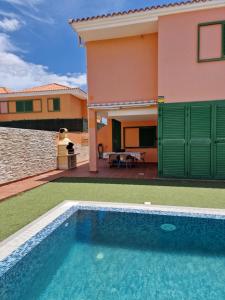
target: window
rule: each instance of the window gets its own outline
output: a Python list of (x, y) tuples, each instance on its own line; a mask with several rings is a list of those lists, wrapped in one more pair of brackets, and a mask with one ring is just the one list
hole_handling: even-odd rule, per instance
[(60, 111), (60, 99), (59, 98), (55, 98), (54, 100), (53, 98), (53, 110), (56, 111)]
[(157, 131), (156, 126), (145, 126), (141, 127), (125, 127), (124, 130), (124, 148), (153, 148), (157, 146)]
[(33, 100), (27, 100), (23, 101), (16, 101), (16, 113), (20, 113), (33, 112)]
[(24, 112), (24, 102), (22, 101), (17, 101), (16, 104), (16, 112)]
[(156, 127), (140, 127), (139, 130), (139, 143), (140, 147), (155, 147), (156, 145)]
[(7, 114), (8, 112), (8, 102), (6, 101), (0, 101), (0, 114)]
[(55, 112), (60, 111), (60, 98), (51, 98), (53, 99), (48, 99), (48, 111), (51, 112)]
[(223, 24), (222, 27), (222, 54), (224, 58), (225, 56), (225, 24)]
[(198, 25), (198, 62), (207, 62), (214, 61), (225, 60), (225, 21), (215, 21), (217, 22), (202, 23)]

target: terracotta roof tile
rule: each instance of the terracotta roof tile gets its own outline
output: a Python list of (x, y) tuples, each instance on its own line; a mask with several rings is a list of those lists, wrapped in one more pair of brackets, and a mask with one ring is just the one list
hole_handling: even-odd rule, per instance
[(34, 92), (39, 92), (48, 91), (63, 90), (72, 89), (71, 87), (55, 83), (51, 83), (53, 84), (49, 84), (35, 87), (22, 90), (18, 91), (21, 92), (27, 93)]
[(191, 4), (209, 2), (214, 0), (187, 0), (189, 1), (175, 2), (174, 2), (166, 4), (157, 5), (149, 6), (144, 8), (127, 10), (128, 11), (116, 12), (107, 14), (99, 15), (88, 17), (73, 19), (69, 20), (70, 25), (71, 24), (74, 22), (78, 22), (89, 21), (99, 19), (116, 16), (125, 15), (140, 12), (149, 11), (158, 9), (162, 8), (173, 7)]
[(15, 95), (25, 94), (42, 93), (47, 94), (53, 92), (59, 93), (66, 93), (70, 94), (77, 95), (77, 97), (82, 99), (86, 99), (86, 92), (81, 89), (82, 88), (76, 87), (70, 87), (68, 86), (55, 83), (51, 83), (53, 84), (48, 84), (31, 88), (20, 90), (12, 91), (3, 87), (0, 87), (0, 97), (5, 94), (7, 94), (7, 97), (11, 97)]
[(10, 90), (8, 88), (4, 87), (0, 87), (0, 94), (5, 94), (10, 92)]

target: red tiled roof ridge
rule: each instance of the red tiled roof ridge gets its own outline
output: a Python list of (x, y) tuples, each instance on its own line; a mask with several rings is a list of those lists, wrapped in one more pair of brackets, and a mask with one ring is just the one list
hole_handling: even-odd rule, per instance
[(78, 22), (89, 21), (98, 19), (111, 17), (116, 16), (124, 15), (128, 14), (141, 12), (154, 10), (162, 8), (167, 8), (172, 7), (185, 5), (199, 3), (210, 2), (214, 0), (189, 0), (187, 1), (177, 2), (173, 2), (165, 4), (154, 5), (145, 7), (143, 8), (133, 9), (117, 12), (110, 13), (106, 14), (99, 15), (88, 17), (79, 18), (75, 19), (70, 19), (69, 22), (70, 24), (74, 22)]
[(0, 87), (0, 95), (3, 94), (13, 95), (20, 94), (40, 93), (40, 92), (44, 93), (55, 92), (63, 92), (68, 91), (69, 94), (71, 90), (72, 91), (76, 91), (75, 90), (81, 93), (86, 94), (86, 92), (79, 87), (72, 87), (56, 83), (50, 83), (52, 84), (47, 84), (26, 89), (20, 90), (13, 90), (13, 91), (8, 89), (7, 91), (3, 90), (3, 87)]
[(73, 89), (76, 87), (71, 87), (64, 85), (56, 83), (49, 83), (51, 84), (47, 84), (38, 86), (25, 89), (16, 91), (14, 92), (30, 92), (41, 91), (56, 90), (69, 89)]
[(0, 85), (0, 94), (4, 93), (8, 93), (11, 92), (10, 89), (7, 88), (2, 86), (2, 88)]

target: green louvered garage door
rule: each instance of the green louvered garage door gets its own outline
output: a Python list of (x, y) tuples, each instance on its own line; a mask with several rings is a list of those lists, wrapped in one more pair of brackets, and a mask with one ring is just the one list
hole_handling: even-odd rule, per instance
[(224, 179), (225, 177), (225, 102), (219, 102), (221, 103), (216, 103), (214, 111), (214, 123), (213, 125), (214, 131), (213, 133), (215, 137), (213, 153), (214, 153), (213, 157), (214, 171), (214, 176), (217, 178)]
[(159, 176), (164, 177), (193, 178), (225, 178), (225, 101), (215, 101), (213, 102), (202, 102), (171, 104), (160, 104), (159, 107), (159, 159)]

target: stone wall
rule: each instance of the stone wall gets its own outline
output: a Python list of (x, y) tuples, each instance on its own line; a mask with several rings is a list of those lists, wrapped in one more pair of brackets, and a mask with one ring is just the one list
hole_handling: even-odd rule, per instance
[(56, 133), (52, 132), (35, 130), (19, 129), (0, 127), (0, 184), (12, 181), (46, 172), (57, 168), (57, 156), (56, 137)]

